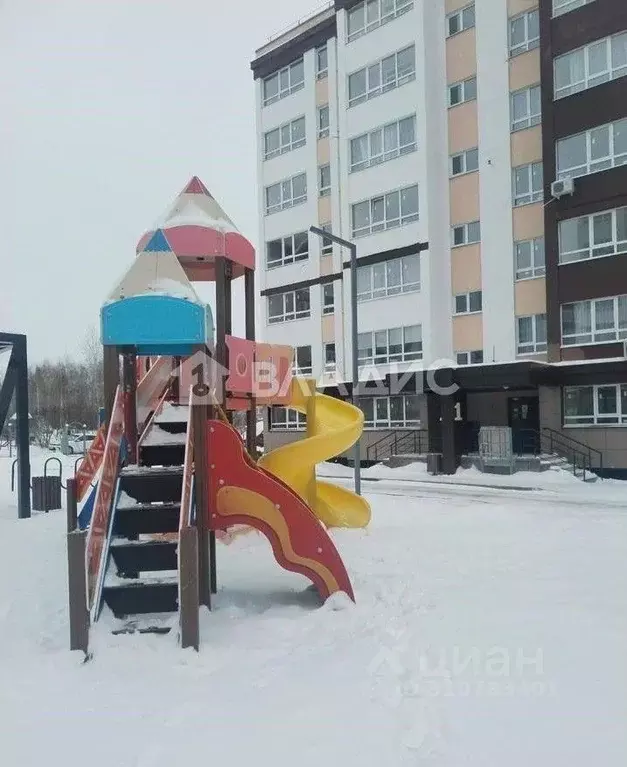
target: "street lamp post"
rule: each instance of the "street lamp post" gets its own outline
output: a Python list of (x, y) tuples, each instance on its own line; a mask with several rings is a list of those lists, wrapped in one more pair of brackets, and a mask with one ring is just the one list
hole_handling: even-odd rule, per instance
[[(332, 241), (349, 250), (350, 254), (350, 272), (351, 278), (350, 282), (351, 298), (351, 333), (352, 355), (352, 402), (358, 408), (357, 396), (359, 380), (358, 375), (358, 336), (357, 313), (357, 248), (355, 244), (316, 226), (310, 226), (310, 232)], [(361, 495), (361, 472), (360, 441), (358, 440), (354, 447), (354, 487), (356, 495)]]

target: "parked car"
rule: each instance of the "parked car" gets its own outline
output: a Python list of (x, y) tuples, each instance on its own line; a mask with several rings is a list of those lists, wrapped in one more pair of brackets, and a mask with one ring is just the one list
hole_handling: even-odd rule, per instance
[(77, 435), (69, 435), (68, 440), (68, 450), (69, 454), (83, 455), (89, 448), (96, 436), (96, 432), (86, 432), (83, 439), (83, 434)]

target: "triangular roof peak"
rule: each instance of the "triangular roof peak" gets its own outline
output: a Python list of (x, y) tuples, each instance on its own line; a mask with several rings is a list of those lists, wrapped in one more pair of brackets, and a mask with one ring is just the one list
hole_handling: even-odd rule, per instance
[(182, 194), (200, 194), (212, 197), (210, 193), (198, 176), (193, 176), (184, 189)]

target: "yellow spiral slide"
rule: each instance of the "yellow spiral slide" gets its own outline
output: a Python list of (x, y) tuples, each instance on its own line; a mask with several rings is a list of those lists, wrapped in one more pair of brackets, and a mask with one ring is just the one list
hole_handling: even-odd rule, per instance
[(261, 458), (258, 463), (260, 467), (277, 477), (307, 502), (318, 518), (328, 527), (358, 528), (367, 526), (370, 520), (371, 512), (368, 502), (348, 489), (316, 479), (316, 464), (343, 453), (359, 439), (363, 430), (363, 412), (350, 404), (335, 398), (317, 393), (314, 380), (294, 378), (291, 385), (289, 407), (307, 415), (307, 427), (306, 438), (277, 448)]

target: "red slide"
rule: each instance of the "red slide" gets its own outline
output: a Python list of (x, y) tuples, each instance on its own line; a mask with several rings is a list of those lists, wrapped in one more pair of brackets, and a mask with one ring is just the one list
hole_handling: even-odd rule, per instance
[(285, 484), (256, 465), (248, 455), (238, 433), (224, 421), (210, 420), (208, 425), (209, 527), (214, 530), (224, 530), (235, 525), (246, 525), (261, 531), (270, 541), (277, 562), (285, 569), (302, 574), (313, 582), (323, 599), (338, 591), (343, 591), (354, 601), (352, 586), (340, 556), (326, 531), (308, 505)]

